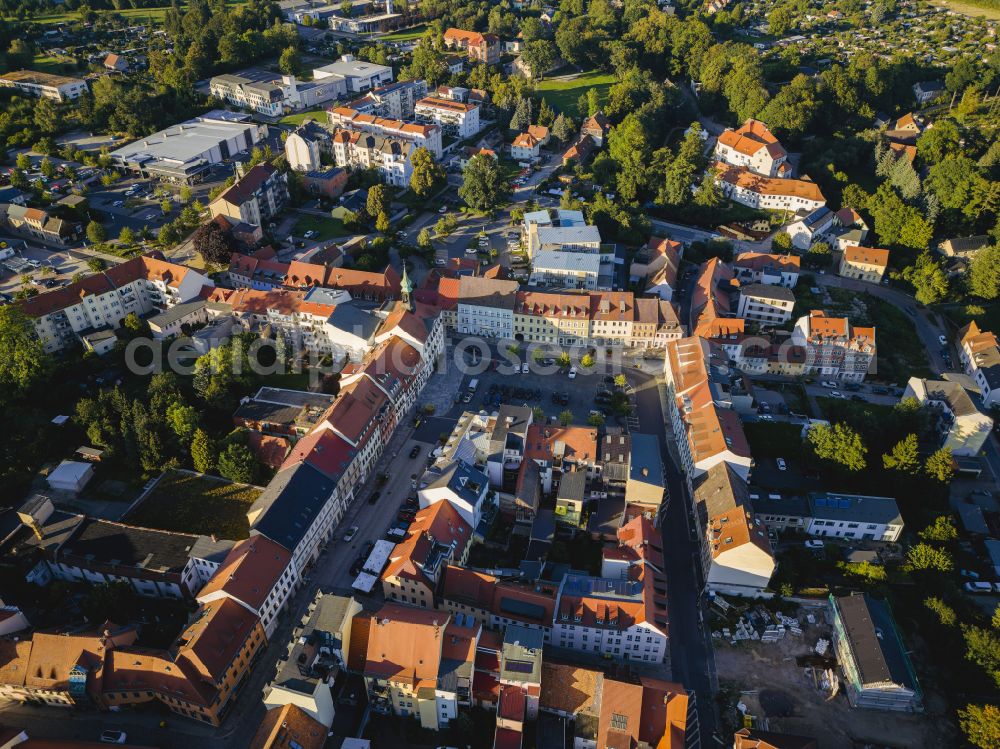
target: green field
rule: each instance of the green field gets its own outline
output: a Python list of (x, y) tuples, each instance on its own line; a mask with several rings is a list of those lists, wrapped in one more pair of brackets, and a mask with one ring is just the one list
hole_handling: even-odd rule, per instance
[(297, 127), (307, 120), (310, 119), (320, 122), (324, 122), (326, 118), (325, 110), (321, 109), (319, 110), (311, 110), (302, 112), (298, 112), (284, 117), (279, 120), (279, 124), (283, 124)]
[(33, 62), (32, 67), (34, 70), (54, 74), (63, 74), (70, 70), (75, 70), (76, 66), (73, 60), (64, 58), (60, 58), (52, 55), (36, 55)]
[(982, 3), (977, 2), (974, 0), (967, 0), (964, 2), (953, 0), (932, 0), (931, 4), (937, 6), (946, 8), (965, 15), (973, 17), (980, 16), (992, 20), (1000, 20), (1000, 8), (996, 7), (994, 3), (987, 0)]
[(579, 97), (591, 88), (597, 88), (602, 105), (606, 101), (608, 90), (615, 81), (614, 75), (594, 70), (579, 74), (572, 78), (546, 79), (537, 83), (535, 87), (539, 96), (544, 98), (552, 108), (574, 117), (580, 117), (577, 106)]
[[(114, 13), (129, 19), (133, 22), (154, 25), (162, 25), (168, 6), (163, 7), (131, 8), (114, 11), (95, 11), (100, 15)], [(79, 21), (79, 12), (75, 11), (64, 11), (66, 12), (37, 15), (33, 15), (29, 20), (34, 23), (49, 25)], [(227, 0), (227, 5), (243, 5), (247, 0)], [(5, 20), (16, 20), (13, 16), (8, 16)]]
[(323, 217), (311, 215), (303, 215), (295, 224), (292, 231), (293, 236), (300, 238), (308, 231), (313, 231), (317, 234), (310, 239), (317, 241), (324, 241), (352, 234), (352, 232), (346, 229), (342, 222), (331, 217)]
[(250, 533), (246, 512), (261, 493), (258, 488), (233, 484), (225, 480), (173, 471), (161, 478), (152, 491), (128, 518), (128, 522), (138, 526), (177, 532), (210, 535), (235, 540), (246, 539)]
[(427, 29), (427, 25), (420, 25), (409, 29), (405, 29), (394, 32), (378, 37), (379, 41), (394, 42), (402, 42), (413, 41), (421, 38)]

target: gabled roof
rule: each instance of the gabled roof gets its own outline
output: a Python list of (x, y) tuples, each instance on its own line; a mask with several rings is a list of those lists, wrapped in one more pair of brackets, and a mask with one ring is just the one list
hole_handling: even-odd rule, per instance
[(267, 508), (257, 520), (251, 531), (264, 535), (293, 552), (307, 532), (332, 494), (336, 484), (311, 465), (299, 464), (280, 470), (253, 505)]
[(261, 535), (255, 535), (236, 544), (209, 581), (198, 593), (198, 599), (203, 600), (214, 593), (221, 592), (246, 604), (255, 611), (260, 611), (271, 592), (291, 562), (291, 553), (279, 544)]
[(787, 179), (766, 177), (756, 174), (744, 167), (737, 167), (719, 163), (716, 167), (722, 180), (734, 186), (760, 195), (794, 197), (817, 202), (825, 202), (825, 198), (816, 183), (800, 179)]
[(221, 200), (238, 206), (248, 201), (271, 177), (277, 173), (277, 169), (268, 161), (254, 166), (238, 181), (222, 193), (216, 200)]
[(178, 638), (176, 662), (189, 664), (200, 677), (212, 682), (220, 681), (244, 646), (245, 642), (260, 621), (257, 615), (228, 597), (204, 604), (193, 620)]
[(726, 129), (719, 137), (718, 142), (748, 156), (752, 156), (764, 148), (774, 158), (785, 156), (785, 152), (778, 140), (770, 131), (764, 123), (753, 119), (748, 119), (739, 129)]
[(682, 749), (685, 745), (686, 725), (688, 709), (687, 691), (682, 685), (645, 677), (631, 682), (605, 676), (602, 689), (597, 746), (630, 749), (641, 746), (655, 747), (659, 749)]
[(382, 678), (405, 683), (416, 689), (426, 686), (435, 687), (439, 676), (445, 628), (450, 616), (445, 612), (415, 608), (388, 603), (370, 618), (367, 656), (364, 671), (366, 677)]
[(864, 247), (860, 246), (848, 246), (844, 251), (844, 257), (845, 261), (849, 262), (876, 266), (884, 270), (888, 265), (889, 258), (890, 254), (889, 250)]
[(301, 708), (296, 705), (289, 703), (282, 706), (272, 708), (267, 711), (248, 749), (322, 749), (327, 739), (327, 727), (313, 718)]

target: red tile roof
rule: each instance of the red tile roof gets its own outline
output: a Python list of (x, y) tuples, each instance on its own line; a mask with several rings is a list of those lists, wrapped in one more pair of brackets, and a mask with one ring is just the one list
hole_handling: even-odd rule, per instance
[(223, 561), (218, 570), (198, 594), (198, 600), (205, 600), (213, 594), (221, 592), (246, 604), (255, 610), (260, 611), (272, 590), (291, 562), (291, 553), (280, 545), (261, 535), (255, 535), (237, 543)]

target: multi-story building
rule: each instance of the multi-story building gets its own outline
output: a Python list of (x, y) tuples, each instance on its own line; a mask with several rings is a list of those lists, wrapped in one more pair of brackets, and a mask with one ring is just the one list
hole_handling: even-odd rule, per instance
[(827, 207), (823, 206), (799, 216), (782, 229), (790, 236), (794, 248), (805, 251), (836, 223), (836, 214)]
[(459, 333), (489, 338), (514, 339), (514, 309), (516, 305), (516, 296), (519, 286), (516, 281), (462, 276), (459, 280), (457, 307), (457, 328)]
[(694, 479), (719, 463), (728, 463), (744, 481), (748, 478), (753, 461), (740, 419), (736, 412), (722, 405), (725, 385), (729, 377), (727, 357), (718, 345), (706, 339), (695, 336), (668, 343), (665, 361), (665, 369), (668, 409), (672, 428), (681, 458), (681, 462), (690, 488)]
[(958, 353), (965, 372), (973, 378), (979, 388), (985, 408), (991, 408), (1000, 402), (1000, 346), (995, 335), (991, 331), (982, 331), (974, 320), (958, 331)]
[(408, 187), (412, 173), (412, 155), (417, 146), (412, 142), (395, 138), (357, 131), (343, 130), (338, 129), (333, 135), (333, 151), (335, 163), (339, 166), (356, 170), (375, 169), (383, 182), (399, 187)]
[(457, 717), (459, 705), (471, 705), (471, 682), (476, 649), (483, 626), (470, 617), (388, 603), (369, 618), (368, 644), (363, 673), (369, 695), (369, 704), (374, 713), (419, 718), (422, 727), (439, 731)]
[(740, 318), (760, 323), (764, 325), (780, 325), (791, 319), (795, 301), (794, 293), (788, 288), (782, 286), (758, 284), (749, 284), (739, 287), (739, 296), (737, 314)]
[(799, 278), (801, 261), (799, 257), (794, 255), (784, 255), (749, 252), (737, 254), (732, 264), (735, 278), (742, 284), (755, 284), (778, 285), (790, 289), (795, 287)]
[(833, 645), (844, 681), (848, 699), (852, 707), (907, 712), (922, 712), (922, 693), (913, 668), (888, 604), (864, 592), (837, 597), (830, 595), (830, 604), (833, 616)]
[(454, 28), (449, 28), (444, 34), (444, 44), (449, 49), (459, 49), (466, 52), (470, 60), (484, 63), (488, 65), (495, 65), (500, 62), (501, 50), (500, 38), (495, 35), (488, 33), (482, 33)]
[(462, 519), (473, 529), (477, 529), (482, 518), (490, 483), (487, 475), (464, 461), (460, 460), (443, 465), (436, 465), (427, 470), (419, 480), (417, 496), (421, 509), (440, 502), (447, 502), (452, 505)]
[(291, 111), (315, 107), (336, 99), (345, 93), (343, 83), (340, 79), (318, 80), (300, 83), (293, 75), (282, 75), (265, 70), (253, 69), (234, 74), (224, 74), (213, 77), (210, 81), (210, 93), (236, 107), (248, 109), (269, 117), (278, 117)]
[(717, 463), (695, 481), (694, 498), (699, 531), (701, 538), (701, 562), (707, 589), (718, 593), (755, 597), (765, 590), (776, 567), (774, 556), (764, 523), (755, 516), (746, 481), (728, 463)]
[(847, 318), (828, 317), (822, 310), (812, 310), (809, 315), (797, 319), (792, 335), (792, 344), (805, 348), (806, 360), (806, 372), (836, 379), (853, 382), (862, 382), (876, 361), (875, 327), (854, 327)]
[(731, 305), (731, 297), (733, 290), (734, 271), (718, 258), (712, 258), (703, 264), (695, 279), (690, 298), (689, 319), (692, 334), (706, 338), (721, 339), (742, 334), (745, 329), (744, 320), (733, 313)]
[(200, 294), (203, 287), (211, 287), (215, 284), (204, 275), (185, 266), (164, 261), (157, 253), (138, 257), (58, 289), (34, 296), (21, 303), (25, 314), (32, 320), (35, 331), (47, 352), (55, 352), (76, 341), (84, 334), (99, 329), (119, 329), (128, 314), (144, 315), (192, 300)]
[(76, 99), (90, 91), (87, 82), (81, 79), (54, 74), (27, 70), (21, 70), (0, 74), (0, 86), (4, 87), (13, 88), (32, 96), (51, 99), (62, 102)]
[(216, 573), (200, 591), (197, 600), (204, 605), (221, 598), (232, 599), (259, 617), (267, 637), (271, 637), (277, 625), (277, 617), (299, 582), (295, 568), (291, 564), (291, 553), (279, 544), (263, 536), (257, 535), (237, 543), (227, 556)]
[(888, 266), (890, 250), (863, 247), (859, 246), (848, 246), (842, 253), (838, 270), (838, 274), (843, 277), (875, 283), (881, 283)]
[(641, 284), (645, 280), (645, 295), (655, 295), (665, 301), (672, 301), (677, 285), (677, 274), (682, 253), (682, 244), (668, 239), (654, 236), (634, 255), (629, 271), (629, 283)]
[(460, 139), (466, 139), (474, 136), (480, 131), (480, 108), (477, 104), (436, 97), (427, 97), (416, 102), (414, 113), (418, 122), (433, 123), (437, 124), (445, 135)]
[(222, 215), (236, 221), (258, 226), (263, 226), (284, 209), (289, 197), (286, 177), (270, 163), (263, 163), (254, 166), (234, 184), (208, 205), (213, 218)]
[(349, 102), (346, 106), (363, 114), (373, 115), (378, 117), (399, 120), (413, 119), (415, 111), (415, 106), (417, 102), (427, 96), (428, 88), (426, 80), (409, 80), (396, 82), (370, 90), (364, 96)]
[(397, 119), (389, 119), (374, 115), (362, 113), (349, 107), (338, 107), (328, 110), (329, 123), (333, 128), (382, 136), (413, 143), (417, 147), (423, 146), (438, 160), (443, 154), (441, 125), (424, 123), (410, 122)]
[(45, 210), (15, 203), (0, 206), (0, 219), (11, 230), (25, 237), (32, 237), (46, 244), (62, 246), (75, 241), (80, 237), (81, 223), (62, 218)]
[(761, 209), (791, 211), (812, 211), (826, 205), (826, 200), (819, 188), (814, 182), (803, 179), (785, 179), (758, 175), (747, 168), (717, 164), (717, 181), (726, 197), (749, 207)]
[(923, 405), (930, 407), (936, 415), (935, 428), (939, 436), (940, 446), (950, 449), (954, 456), (971, 457), (979, 455), (993, 428), (994, 420), (979, 411), (966, 389), (960, 382), (949, 380), (929, 380), (916, 377), (910, 377), (903, 398), (915, 398)]
[(337, 61), (318, 68), (313, 69), (313, 79), (318, 82), (324, 82), (330, 79), (342, 81), (345, 88), (345, 93), (360, 94), (383, 86), (392, 82), (393, 76), (392, 67), (355, 59), (352, 55), (344, 55)]
[(541, 125), (530, 125), (526, 131), (517, 135), (511, 145), (511, 158), (516, 161), (527, 162), (532, 162), (538, 159), (540, 149), (549, 143), (550, 139), (549, 128)]
[(285, 142), (284, 149), (287, 162), (292, 169), (299, 172), (309, 172), (320, 169), (322, 165), (321, 157), (324, 152), (332, 155), (332, 134), (313, 120), (308, 120), (289, 134)]
[(727, 128), (719, 137), (716, 144), (714, 154), (719, 161), (734, 167), (744, 167), (756, 174), (766, 177), (790, 177), (792, 173), (792, 166), (787, 160), (787, 153), (778, 140), (762, 122), (750, 118), (738, 129)]

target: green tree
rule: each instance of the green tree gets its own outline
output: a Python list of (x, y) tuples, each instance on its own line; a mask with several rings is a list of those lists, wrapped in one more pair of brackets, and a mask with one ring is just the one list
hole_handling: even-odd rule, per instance
[(163, 215), (167, 215), (171, 212), (172, 208), (172, 201), (168, 198), (164, 198), (160, 203), (161, 211)]
[(370, 217), (375, 218), (382, 214), (388, 214), (390, 206), (390, 196), (388, 188), (383, 184), (379, 183), (369, 188), (366, 203), (366, 211)]
[(47, 156), (41, 160), (39, 167), (40, 172), (47, 178), (51, 178), (55, 176), (56, 172), (56, 168), (50, 158)]
[(562, 143), (568, 143), (575, 135), (575, 129), (572, 121), (561, 112), (555, 119), (551, 128), (551, 135)]
[(41, 380), (47, 373), (49, 366), (49, 359), (39, 338), (35, 333), (32, 322), (18, 305), (7, 305), (0, 308), (0, 404), (5, 400), (5, 390), (14, 393), (22, 393)]
[(424, 147), (418, 147), (411, 156), (412, 172), (409, 186), (417, 197), (425, 199), (438, 190), (444, 183), (446, 176), (444, 170), (434, 159), (430, 152)]
[(924, 252), (917, 259), (915, 264), (906, 268), (902, 274), (904, 279), (914, 286), (915, 298), (920, 302), (927, 305), (936, 303), (946, 298), (948, 293), (948, 278), (940, 264), (929, 253)]
[(598, 413), (594, 413), (589, 415), (587, 421), (588, 425), (598, 428), (602, 427), (605, 423), (605, 419), (603, 415)]
[(463, 173), (463, 181), (458, 191), (459, 196), (473, 209), (485, 213), (490, 212), (496, 208), (504, 197), (504, 187), (496, 160), (492, 157), (480, 154), (472, 157), (469, 161)]
[(564, 410), (558, 415), (558, 419), (561, 425), (565, 427), (571, 424), (573, 420), (573, 413), (568, 410)]
[(952, 557), (946, 550), (921, 542), (910, 547), (907, 553), (907, 562), (910, 568), (915, 570), (949, 572), (953, 567)]
[(953, 455), (951, 449), (946, 447), (942, 447), (929, 456), (925, 464), (925, 472), (931, 477), (942, 483), (949, 483), (953, 477), (955, 472)]
[(619, 195), (628, 202), (637, 200), (648, 184), (652, 151), (646, 129), (640, 117), (633, 113), (628, 115), (620, 124), (612, 128), (608, 136), (608, 153), (617, 166), (616, 181)]
[(428, 250), (433, 248), (431, 231), (427, 227), (423, 227), (418, 234), (417, 241), (418, 246), (423, 250)]
[(837, 423), (832, 425), (824, 424), (817, 424), (810, 428), (807, 434), (807, 439), (817, 457), (840, 465), (851, 471), (859, 471), (865, 469), (867, 449), (863, 443), (859, 434), (849, 426), (843, 423)]
[(107, 238), (105, 227), (100, 223), (93, 219), (87, 226), (86, 231), (86, 235), (89, 241), (94, 244), (99, 244), (105, 242)]
[(525, 96), (519, 99), (510, 121), (509, 126), (510, 130), (521, 131), (526, 130), (531, 123), (532, 112), (531, 109), (531, 100)]
[(772, 236), (771, 245), (772, 250), (781, 253), (786, 253), (791, 251), (793, 246), (791, 237), (787, 232), (779, 231)]
[(287, 75), (298, 75), (301, 69), (301, 61), (297, 48), (293, 46), (289, 46), (283, 50), (279, 58), (278, 67), (281, 72)]
[(943, 543), (953, 541), (957, 539), (958, 533), (951, 515), (940, 515), (919, 534), (921, 538), (927, 541), (941, 542)]
[(982, 667), (994, 681), (996, 685), (1000, 688), (1000, 637), (995, 631), (976, 626), (963, 626), (963, 634), (966, 644), (966, 658)]
[(135, 233), (130, 227), (124, 226), (119, 233), (118, 241), (122, 244), (130, 245), (135, 242)]
[(447, 213), (438, 220), (434, 226), (435, 233), (439, 236), (450, 236), (458, 227), (458, 223), (456, 218), (452, 213)]
[(131, 312), (123, 319), (123, 326), (130, 334), (134, 335), (139, 333), (142, 331), (145, 324), (143, 320), (136, 313)]
[(595, 363), (595, 359), (593, 355), (588, 353), (584, 354), (580, 361), (581, 366), (585, 368), (589, 368), (593, 367)]
[(912, 433), (907, 435), (894, 446), (889, 453), (883, 454), (882, 458), (883, 466), (886, 470), (893, 470), (907, 474), (914, 474), (919, 470), (918, 447), (917, 435)]
[(942, 161), (947, 157), (957, 155), (960, 151), (961, 134), (957, 125), (954, 121), (946, 118), (936, 121), (933, 128), (927, 128), (917, 141), (918, 154), (923, 162), (932, 165)]
[(212, 471), (215, 465), (215, 448), (213, 442), (209, 436), (204, 430), (197, 428), (195, 431), (192, 439), (190, 452), (195, 470), (202, 473), (206, 473)]
[(714, 174), (711, 170), (707, 170), (694, 196), (694, 203), (699, 206), (707, 208), (713, 208), (722, 204), (723, 200), (723, 195)]
[(773, 8), (768, 15), (768, 32), (774, 36), (783, 36), (792, 28), (795, 21), (791, 8), (787, 5), (778, 5)]
[(15, 163), (17, 169), (23, 172), (31, 171), (32, 167), (32, 161), (30, 155), (26, 152), (22, 152), (17, 155)]
[(553, 67), (558, 58), (558, 49), (554, 43), (546, 39), (538, 39), (525, 44), (521, 54), (523, 60), (528, 66), (534, 79), (540, 78)]
[(1000, 244), (996, 244), (979, 250), (972, 259), (967, 279), (969, 292), (978, 297), (988, 300), (996, 299), (1000, 292)]
[(243, 483), (252, 483), (256, 465), (252, 454), (247, 446), (238, 442), (230, 442), (218, 456), (218, 471), (220, 475), (234, 482)]
[(957, 616), (954, 610), (941, 599), (937, 597), (929, 597), (924, 600), (924, 606), (930, 610), (935, 614), (942, 625), (948, 627), (954, 626), (957, 622)]
[(168, 407), (166, 414), (167, 424), (182, 446), (191, 444), (198, 426), (198, 412), (193, 406), (189, 406), (180, 401), (176, 401)]
[(968, 742), (979, 749), (996, 749), (1000, 744), (1000, 708), (990, 704), (978, 705), (970, 704), (958, 711), (960, 726)]
[(625, 375), (621, 373), (614, 376), (614, 384), (620, 388), (624, 388), (627, 383), (627, 379)]
[(88, 269), (96, 273), (102, 271), (106, 266), (105, 261), (98, 257), (90, 257), (86, 262)]
[(390, 228), (390, 219), (387, 213), (381, 212), (375, 217), (375, 230), (383, 234), (387, 233)]

